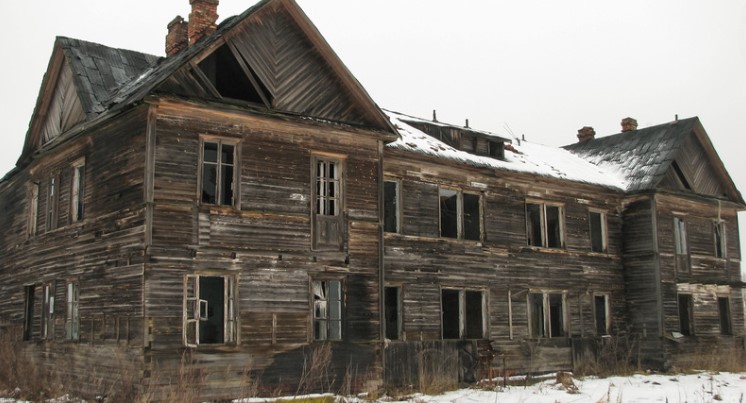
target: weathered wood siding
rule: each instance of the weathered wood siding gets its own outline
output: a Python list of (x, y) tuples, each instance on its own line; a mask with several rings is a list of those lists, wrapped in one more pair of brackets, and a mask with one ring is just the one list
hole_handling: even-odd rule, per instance
[[(35, 289), (34, 313), (29, 346), (39, 363), (54, 375), (75, 380), (81, 393), (93, 396), (107, 386), (107, 380), (116, 380), (120, 363), (96, 363), (103, 356), (121, 357), (122, 362), (132, 363), (134, 372), (142, 371), (143, 319), (141, 308), (145, 216), (142, 185), (144, 179), (146, 108), (141, 107), (105, 124), (90, 129), (70, 141), (42, 153), (28, 166), (23, 168), (2, 185), (0, 201), (4, 208), (0, 220), (4, 230), (0, 236), (0, 273), (4, 279), (0, 285), (0, 322), (7, 324), (17, 339), (21, 337), (24, 319), (24, 287), (29, 286)], [(71, 207), (72, 163), (81, 158), (85, 159), (84, 219), (73, 223), (70, 216)], [(67, 340), (65, 331), (66, 311), (66, 285), (70, 281), (79, 286), (79, 341)], [(41, 321), (44, 285), (50, 285), (55, 300), (47, 338), (42, 338)], [(49, 230), (46, 220), (48, 182), (50, 177), (56, 177), (58, 195), (54, 225)], [(30, 188), (34, 182), (39, 183), (38, 217), (35, 235), (28, 235)]]
[[(317, 279), (341, 279), (344, 287), (343, 342), (331, 342), (333, 359), (331, 365), (335, 380), (340, 381), (351, 362), (355, 364), (359, 379), (380, 380), (380, 360), (376, 341), (379, 337), (379, 310), (378, 140), (369, 133), (331, 125), (280, 119), (165, 102), (159, 106), (156, 124), (154, 187), (153, 242), (146, 271), (146, 316), (152, 320), (151, 355), (161, 371), (177, 370), (179, 352), (184, 350), (183, 332), (184, 275), (191, 274), (234, 275), (238, 282), (239, 342), (235, 345), (201, 345), (189, 352), (212, 380), (225, 367), (239, 369), (234, 375), (204, 383), (206, 397), (228, 396), (231, 388), (239, 386), (241, 368), (262, 373), (261, 382), (268, 387), (295, 388), (300, 380), (304, 357), (323, 343), (313, 342), (311, 281)], [(342, 251), (312, 251), (312, 157), (316, 153), (333, 155), (343, 160), (345, 237)], [(219, 136), (238, 140), (240, 206), (235, 207), (202, 205), (199, 200), (198, 175), (200, 156), (200, 135)]]
[[(537, 372), (571, 368), (574, 364), (568, 337), (596, 337), (592, 293), (606, 293), (610, 296), (613, 334), (625, 330), (626, 317), (621, 260), (621, 217), (618, 211), (619, 195), (582, 186), (516, 175), (494, 175), (477, 169), (420, 158), (387, 148), (385, 158), (385, 176), (401, 180), (401, 200), (402, 228), (399, 234), (386, 233), (384, 243), (386, 284), (402, 287), (403, 341), (391, 341), (392, 345), (423, 343), (442, 339), (441, 316), (441, 288), (449, 288), (482, 291), (486, 297), (486, 330), (484, 338), (489, 340), (499, 356), (505, 355), (509, 370)], [(439, 234), (439, 190), (441, 186), (481, 195), (483, 241), (476, 241), (441, 238)], [(554, 249), (527, 246), (525, 208), (526, 198), (563, 205), (566, 248)], [(567, 337), (533, 339), (528, 336), (528, 291), (565, 293)], [(591, 253), (589, 208), (607, 213), (609, 239), (607, 253)], [(386, 366), (396, 374), (395, 362)], [(393, 359), (398, 353), (387, 353)], [(406, 347), (394, 347), (399, 351)]]

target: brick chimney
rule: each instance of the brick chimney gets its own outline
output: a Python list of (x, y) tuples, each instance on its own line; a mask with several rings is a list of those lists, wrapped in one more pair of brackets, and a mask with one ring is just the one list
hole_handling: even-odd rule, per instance
[(166, 38), (165, 50), (167, 57), (170, 57), (177, 54), (188, 47), (189, 43), (188, 38), (188, 24), (181, 16), (177, 16), (167, 25), (168, 31)]
[(621, 124), (622, 128), (621, 132), (625, 132), (637, 130), (638, 124), (636, 120), (636, 119), (629, 117), (622, 119)]
[(214, 33), (217, 28), (216, 22), (218, 18), (217, 9), (219, 0), (190, 0), (192, 10), (189, 16), (188, 27), (189, 46), (195, 44), (201, 37)]
[(588, 126), (585, 126), (578, 130), (577, 138), (578, 136), (578, 142), (580, 143), (584, 143), (593, 140), (595, 137), (595, 131), (592, 127)]

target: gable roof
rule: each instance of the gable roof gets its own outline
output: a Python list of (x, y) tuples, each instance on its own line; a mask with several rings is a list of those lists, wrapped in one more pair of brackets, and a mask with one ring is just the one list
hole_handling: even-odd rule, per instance
[(719, 179), (725, 186), (728, 198), (735, 203), (744, 204), (743, 200), (715, 150), (697, 116), (649, 127), (598, 138), (585, 142), (568, 145), (563, 148), (582, 158), (604, 170), (621, 176), (625, 183), (624, 190), (630, 193), (656, 189), (667, 174), (673, 167), (688, 139), (695, 136), (705, 151)]

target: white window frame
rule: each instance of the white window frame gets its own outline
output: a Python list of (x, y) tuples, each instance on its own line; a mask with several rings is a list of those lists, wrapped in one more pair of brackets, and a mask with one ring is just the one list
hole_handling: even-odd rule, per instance
[(39, 196), (39, 189), (40, 187), (38, 181), (31, 184), (29, 192), (29, 202), (27, 230), (27, 234), (29, 237), (37, 235), (38, 218)]
[(66, 307), (65, 330), (66, 339), (75, 341), (79, 340), (80, 325), (79, 306), (79, 287), (77, 282), (67, 282), (66, 287)]
[(223, 313), (223, 343), (210, 343), (210, 345), (235, 345), (240, 344), (240, 331), (238, 309), (238, 286), (236, 276), (232, 275), (203, 273), (203, 274), (184, 275), (183, 308), (183, 342), (186, 347), (195, 348), (200, 345), (200, 322), (206, 320), (208, 316), (208, 301), (200, 298), (200, 277), (214, 277), (223, 279), (223, 302), (224, 306)]
[(673, 216), (673, 231), (674, 253), (675, 263), (677, 271), (686, 272), (690, 272), (689, 255), (689, 250), (687, 230), (687, 222), (683, 217), (677, 216)]
[[(311, 281), (312, 329), (311, 328), (312, 340), (317, 341), (342, 341), (344, 337), (344, 299), (345, 293), (343, 281), (339, 279), (317, 279)], [(332, 291), (335, 286), (338, 292), (338, 298), (334, 298)], [(319, 331), (316, 335), (316, 329), (318, 325)], [(325, 290), (324, 294), (321, 290)]]

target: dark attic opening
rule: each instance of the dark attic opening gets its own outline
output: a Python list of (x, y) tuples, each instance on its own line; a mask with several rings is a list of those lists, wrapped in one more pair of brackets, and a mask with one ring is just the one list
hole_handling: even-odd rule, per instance
[(198, 64), (199, 67), (221, 97), (254, 103), (269, 107), (270, 105), (267, 88), (257, 79), (256, 75), (247, 62), (238, 54), (233, 52), (227, 44), (222, 46)]

